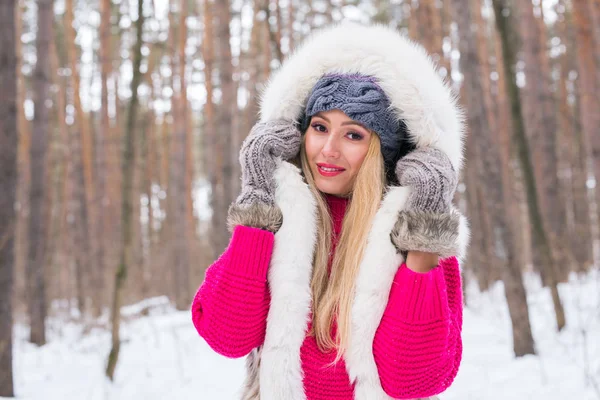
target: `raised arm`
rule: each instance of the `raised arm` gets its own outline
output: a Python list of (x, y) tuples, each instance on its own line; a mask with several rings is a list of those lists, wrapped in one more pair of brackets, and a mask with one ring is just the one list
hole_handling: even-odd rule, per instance
[(273, 233), (252, 227), (236, 226), (229, 246), (219, 259), (207, 269), (205, 280), (197, 292), (192, 305), (192, 320), (198, 332), (215, 351), (225, 356), (234, 358), (245, 356), (254, 348), (262, 344), (264, 340), (267, 314), (269, 309), (270, 297), (267, 282), (267, 273), (274, 241)]
[(216, 352), (229, 357), (242, 357), (264, 342), (266, 321), (270, 303), (270, 297), (267, 282), (267, 274), (274, 243), (274, 235), (282, 224), (282, 215), (274, 200), (275, 185), (273, 175), (279, 158), (286, 159), (295, 155), (300, 145), (301, 137), (297, 129), (284, 121), (258, 122), (244, 141), (239, 156), (242, 175), (241, 192), (228, 211), (228, 223), (232, 236), (229, 246), (222, 255), (207, 271), (205, 280), (195, 296), (192, 306), (192, 317), (194, 325), (199, 333)]
[(424, 274), (412, 271), (404, 265), (400, 267), (394, 279), (387, 306), (374, 339), (373, 351), (383, 389), (390, 397), (402, 399), (426, 397), (440, 393), (450, 386), (457, 373), (462, 354), (461, 332), (462, 328), (462, 295), (458, 262), (454, 256), (440, 261), (440, 266)]

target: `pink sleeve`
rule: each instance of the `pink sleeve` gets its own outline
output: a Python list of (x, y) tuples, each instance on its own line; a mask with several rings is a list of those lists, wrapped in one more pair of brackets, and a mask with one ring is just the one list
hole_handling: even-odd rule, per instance
[(425, 274), (416, 273), (407, 268), (405, 264), (400, 267), (394, 279), (387, 306), (374, 339), (373, 351), (383, 389), (390, 397), (402, 399), (428, 397), (442, 392), (450, 386), (458, 371), (462, 355), (462, 291), (458, 261), (454, 256), (440, 261), (440, 266)]
[(266, 319), (270, 303), (270, 296), (267, 283), (267, 273), (274, 242), (274, 234), (268, 231), (244, 226), (237, 226), (234, 230), (229, 246), (221, 256), (207, 269), (205, 279), (195, 296), (192, 305), (192, 320), (197, 331), (217, 353), (233, 358), (245, 356), (254, 348), (262, 344), (265, 336)]

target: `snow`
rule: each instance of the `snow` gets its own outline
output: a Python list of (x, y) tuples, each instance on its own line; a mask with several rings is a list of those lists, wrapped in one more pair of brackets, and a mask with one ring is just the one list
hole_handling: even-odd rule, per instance
[(549, 290), (541, 288), (540, 280), (528, 275), (526, 283), (531, 323), (538, 355), (515, 359), (512, 352), (512, 334), (508, 310), (505, 302), (503, 285), (499, 283), (486, 293), (478, 293), (470, 287), (467, 296), (469, 306), (465, 309), (463, 334), (464, 352), (460, 371), (453, 385), (440, 398), (444, 400), (458, 399), (462, 400), (475, 399), (578, 399), (585, 400), (600, 399), (600, 275), (597, 270), (581, 278), (573, 274), (568, 284), (559, 285), (568, 325), (558, 334)]
[[(154, 298), (123, 309), (124, 320), (122, 327), (123, 342), (114, 383), (104, 377), (105, 362), (110, 346), (110, 335), (106, 327), (106, 316), (92, 324), (69, 322), (73, 318), (53, 317), (48, 320), (48, 344), (39, 348), (27, 342), (28, 327), (22, 324), (15, 325), (14, 365), (16, 394), (18, 399), (196, 399), (237, 400), (244, 375), (244, 361), (227, 359), (213, 352), (197, 334), (191, 322), (189, 312), (177, 312), (162, 298)], [(541, 287), (536, 277), (528, 276), (526, 281), (532, 326), (538, 354), (515, 359), (512, 353), (512, 336), (502, 283), (495, 284), (488, 292), (480, 293), (471, 285), (467, 292), (468, 303), (464, 317), (464, 355), (459, 374), (451, 388), (440, 396), (441, 400), (567, 399), (590, 400), (600, 398), (600, 273), (595, 271), (583, 276), (572, 275), (570, 282), (559, 287), (566, 311), (567, 327), (558, 334), (554, 325), (552, 303), (548, 290)], [(139, 316), (143, 309), (149, 309), (149, 316)]]

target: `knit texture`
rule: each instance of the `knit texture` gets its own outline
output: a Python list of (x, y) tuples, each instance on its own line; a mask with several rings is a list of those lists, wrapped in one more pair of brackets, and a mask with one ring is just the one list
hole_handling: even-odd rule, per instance
[(350, 118), (358, 122), (379, 135), (381, 142), (381, 150), (385, 161), (397, 161), (397, 156), (400, 150), (405, 132), (390, 106), (390, 101), (373, 77), (357, 74), (327, 74), (320, 78), (313, 88), (306, 102), (305, 113), (306, 117), (311, 117), (318, 113), (338, 109), (342, 111)]
[(295, 125), (283, 120), (275, 120), (266, 122), (257, 122), (241, 146), (239, 158), (241, 169), (242, 183), (241, 192), (235, 203), (239, 205), (248, 205), (258, 202), (274, 206), (274, 196), (275, 188), (274, 173), (277, 166), (277, 158), (287, 160), (296, 156), (300, 150), (301, 135)]
[(234, 358), (247, 355), (251, 350), (264, 342), (266, 322), (270, 301), (270, 296), (267, 284), (267, 271), (274, 243), (274, 234), (255, 228), (238, 225), (234, 230), (228, 249), (207, 269), (204, 281), (193, 301), (192, 312), (193, 323), (198, 332), (215, 351), (225, 356)]
[(401, 186), (411, 186), (411, 194), (407, 202), (406, 209), (438, 213), (448, 212), (458, 183), (458, 177), (448, 156), (440, 150), (432, 147), (423, 147), (412, 151), (398, 161), (396, 168), (396, 175)]
[[(410, 399), (432, 396), (445, 390), (455, 377), (461, 360), (462, 296), (458, 263), (456, 257), (440, 260), (440, 266), (426, 274), (415, 273), (402, 264), (394, 279), (387, 306), (373, 341), (373, 352), (383, 388), (388, 395), (395, 398)], [(224, 254), (208, 269), (204, 283), (200, 287), (192, 305), (192, 319), (199, 333), (215, 351), (229, 357), (242, 357), (263, 343), (270, 298), (266, 277), (274, 240), (273, 233), (238, 225), (234, 230), (231, 242)], [(336, 356), (334, 352), (324, 353), (319, 350), (313, 337), (306, 336), (300, 351), (306, 400), (353, 400), (353, 389), (343, 359), (336, 364), (329, 366)], [(348, 200), (328, 195), (327, 200), (330, 207), (334, 228), (333, 246), (336, 244)], [(310, 317), (306, 331), (310, 330)]]

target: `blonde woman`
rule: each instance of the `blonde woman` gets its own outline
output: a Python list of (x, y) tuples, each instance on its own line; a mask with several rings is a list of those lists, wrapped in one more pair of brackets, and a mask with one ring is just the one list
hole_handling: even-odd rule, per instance
[(247, 400), (355, 400), (429, 398), (447, 389), (457, 374), (462, 354), (462, 312), (461, 281), (458, 262), (468, 244), (468, 224), (451, 204), (462, 162), (463, 118), (453, 95), (441, 79), (424, 49), (387, 27), (344, 24), (315, 33), (288, 59), (269, 83), (261, 101), (261, 119), (253, 128), (241, 148), (242, 191), (229, 210), (228, 222), (233, 235), (227, 249), (209, 269), (192, 305), (192, 320), (198, 332), (215, 351), (227, 357), (247, 357), (248, 375), (240, 397)]

